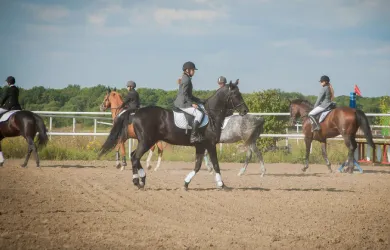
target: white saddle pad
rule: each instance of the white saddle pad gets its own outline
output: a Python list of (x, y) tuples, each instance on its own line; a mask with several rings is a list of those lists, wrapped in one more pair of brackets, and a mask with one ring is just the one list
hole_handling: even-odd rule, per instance
[(324, 121), (327, 116), (332, 110), (328, 110), (328, 111), (323, 112), (320, 117), (319, 122), (320, 123)]
[[(185, 113), (177, 112), (173, 111), (174, 116), (174, 120), (175, 124), (178, 128), (185, 129), (191, 129), (193, 128), (189, 125), (187, 120), (184, 114)], [(209, 119), (207, 115), (205, 113), (205, 115), (202, 122), (199, 127), (203, 127), (207, 125), (209, 121)]]
[(227, 125), (229, 121), (233, 116), (238, 116), (236, 115), (232, 115), (227, 117), (224, 119), (224, 121), (222, 127), (223, 130)]
[(8, 120), (13, 114), (20, 111), (21, 110), (14, 110), (6, 112), (1, 116), (0, 121), (0, 122), (4, 122)]

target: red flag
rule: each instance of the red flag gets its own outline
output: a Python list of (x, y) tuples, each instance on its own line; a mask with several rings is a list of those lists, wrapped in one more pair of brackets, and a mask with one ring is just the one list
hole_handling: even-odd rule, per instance
[(354, 86), (354, 91), (358, 96), (362, 97), (360, 90), (356, 84)]

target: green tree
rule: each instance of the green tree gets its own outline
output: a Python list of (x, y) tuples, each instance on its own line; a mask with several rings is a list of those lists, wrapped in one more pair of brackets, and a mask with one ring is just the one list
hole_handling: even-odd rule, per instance
[[(287, 112), (289, 107), (288, 99), (284, 98), (280, 90), (272, 89), (259, 92), (252, 93), (251, 95), (246, 96), (245, 100), (250, 112), (263, 113), (265, 112), (270, 113), (276, 113)], [(265, 119), (264, 129), (264, 133), (271, 134), (276, 134), (285, 133), (286, 126), (289, 119), (287, 117), (279, 116), (266, 116)], [(261, 138), (257, 143), (259, 147), (263, 148), (267, 148), (276, 145), (277, 138)]]

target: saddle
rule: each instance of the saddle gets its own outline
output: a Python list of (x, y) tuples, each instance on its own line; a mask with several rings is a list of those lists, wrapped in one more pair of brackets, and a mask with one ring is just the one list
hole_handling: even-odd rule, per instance
[[(191, 125), (193, 124), (195, 117), (185, 112), (178, 108), (174, 107), (172, 109), (174, 116), (174, 120), (175, 124), (178, 128), (185, 129), (192, 129)], [(204, 111), (204, 115), (201, 121), (199, 128), (205, 127), (208, 124), (209, 120), (209, 119), (204, 110), (203, 113)], [(199, 105), (200, 108), (204, 109), (202, 105)]]
[(325, 110), (318, 114), (314, 116), (315, 119), (319, 121), (319, 123), (322, 123), (330, 112), (336, 108), (337, 108), (337, 107), (336, 103), (332, 102)]
[(2, 122), (6, 122), (13, 114), (20, 111), (21, 110), (9, 110), (11, 111), (7, 111), (1, 114), (0, 115), (0, 123)]

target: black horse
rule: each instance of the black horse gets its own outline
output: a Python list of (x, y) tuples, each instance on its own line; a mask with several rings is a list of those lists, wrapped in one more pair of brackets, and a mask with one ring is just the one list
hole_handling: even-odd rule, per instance
[[(37, 149), (34, 142), (34, 138), (38, 132), (38, 146), (45, 146), (48, 141), (47, 130), (43, 120), (39, 115), (35, 114), (30, 111), (22, 110), (16, 112), (11, 115), (9, 119), (5, 121), (0, 123), (0, 166), (2, 166), (4, 162), (4, 158), (2, 152), (1, 145), (1, 141), (6, 137), (10, 137), (23, 136), (26, 140), (28, 144), (28, 150), (27, 155), (25, 161), (20, 167), (26, 167), (32, 151), (35, 155), (37, 168), (39, 165), (39, 159)], [(9, 114), (6, 113), (2, 116)]]
[[(200, 132), (204, 134), (205, 140), (200, 143), (191, 144), (188, 124), (192, 124), (193, 116), (186, 116), (178, 110), (169, 110), (159, 107), (152, 106), (139, 109), (133, 117), (133, 125), (138, 143), (137, 149), (132, 152), (133, 182), (137, 187), (142, 188), (146, 182), (146, 175), (141, 165), (140, 160), (146, 151), (147, 152), (152, 145), (161, 140), (174, 145), (195, 146), (196, 150), (196, 161), (194, 170), (189, 173), (185, 179), (185, 188), (187, 189), (191, 180), (200, 169), (205, 151), (207, 149), (216, 174), (217, 187), (222, 188), (224, 185), (221, 178), (219, 165), (217, 156), (216, 145), (219, 140), (225, 115), (228, 110), (238, 110), (240, 115), (244, 115), (249, 111), (238, 88), (238, 79), (235, 84), (231, 82), (227, 85), (217, 90), (215, 94), (205, 101), (204, 107), (207, 114), (202, 122)], [(100, 152), (100, 156), (106, 153), (115, 147), (118, 141), (122, 141), (127, 140), (128, 126), (124, 126), (125, 122), (117, 122), (112, 128), (106, 141), (103, 145)], [(181, 125), (184, 120), (186, 124), (186, 128)], [(125, 120), (127, 116), (121, 116)]]

